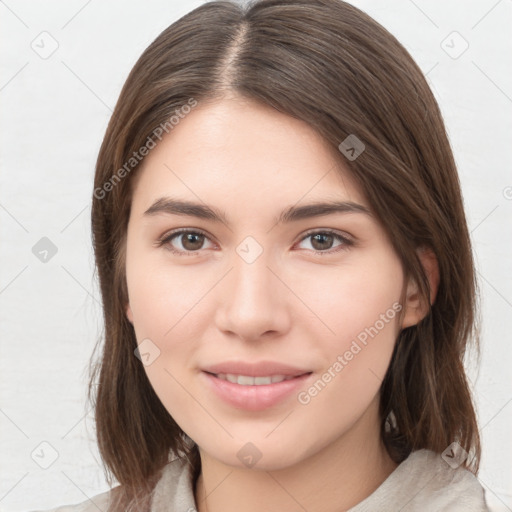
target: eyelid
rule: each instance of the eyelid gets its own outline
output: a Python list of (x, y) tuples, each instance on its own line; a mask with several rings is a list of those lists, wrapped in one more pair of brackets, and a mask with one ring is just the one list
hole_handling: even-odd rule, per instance
[[(173, 230), (166, 232), (156, 240), (155, 245), (158, 247), (165, 245), (171, 241), (175, 237), (183, 233), (191, 233), (203, 235), (206, 238), (211, 241), (213, 237), (205, 231), (199, 228), (177, 228)], [(199, 249), (198, 251), (188, 251), (189, 254), (195, 254), (199, 253)], [(181, 253), (181, 251), (176, 250), (172, 252)]]
[[(354, 237), (345, 232), (341, 232), (332, 228), (312, 228), (304, 233), (294, 245), (303, 241), (309, 237), (318, 234), (325, 234), (332, 235), (337, 238), (342, 242), (338, 248), (330, 249), (324, 251), (316, 250), (306, 250), (309, 252), (320, 255), (325, 255), (334, 254), (341, 250), (346, 249), (354, 245), (355, 243)], [(205, 231), (199, 228), (187, 227), (189, 228), (177, 228), (163, 234), (154, 244), (160, 247), (169, 244), (172, 239), (183, 233), (192, 233), (202, 235), (209, 240), (212, 241), (212, 237)], [(183, 251), (172, 248), (167, 249), (175, 254), (193, 256), (199, 254), (202, 250), (192, 251)]]
[(348, 242), (355, 243), (354, 237), (348, 233), (339, 231), (332, 228), (313, 228), (310, 230), (306, 231), (306, 233), (301, 237), (299, 241), (303, 240), (309, 236), (316, 234), (331, 234), (339, 237), (344, 240)]
[(323, 256), (337, 255), (339, 252), (347, 250), (356, 244), (353, 236), (343, 232), (330, 228), (314, 228), (309, 230), (303, 235), (301, 237), (297, 243), (300, 243), (306, 239), (317, 234), (324, 234), (331, 235), (336, 238), (341, 242), (339, 245), (324, 251), (312, 249), (304, 249), (308, 252), (314, 255)]

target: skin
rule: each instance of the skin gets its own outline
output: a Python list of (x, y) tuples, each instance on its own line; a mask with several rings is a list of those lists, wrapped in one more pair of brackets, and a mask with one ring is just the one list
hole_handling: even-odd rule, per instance
[[(275, 218), (288, 206), (335, 199), (370, 206), (335, 151), (304, 122), (234, 95), (206, 104), (199, 104), (148, 154), (134, 179), (134, 192), (127, 236), (126, 268), (129, 299), (126, 311), (139, 343), (148, 337), (161, 353), (145, 370), (160, 400), (178, 424), (199, 446), (203, 469), (194, 490), (199, 512), (281, 511), (305, 509), (309, 512), (345, 511), (372, 493), (396, 467), (380, 441), (379, 389), (400, 329), (418, 322), (427, 313), (414, 282), (405, 282), (401, 263), (377, 217), (356, 213), (337, 213), (276, 225)], [(307, 405), (299, 402), (295, 393), (276, 406), (257, 412), (237, 409), (221, 400), (204, 382), (199, 368), (225, 360), (278, 361), (314, 372), (302, 389), (307, 390), (350, 346), (353, 340), (403, 297), (402, 319), (397, 314)], [(193, 217), (164, 214), (145, 216), (144, 212), (161, 196), (171, 196), (214, 206), (225, 213), (230, 225)], [(261, 255), (250, 265), (236, 253), (236, 248), (249, 235), (264, 249)], [(208, 236), (190, 244), (183, 234), (159, 247), (156, 242), (175, 228), (202, 229)], [(305, 238), (307, 230), (331, 229), (355, 242), (350, 246), (335, 238), (316, 245), (312, 236)], [(247, 442), (253, 443), (262, 455), (256, 465), (249, 469), (236, 455)], [(424, 251), (421, 256), (435, 294), (438, 279), (435, 257)], [(168, 247), (174, 248), (194, 255), (175, 256)]]

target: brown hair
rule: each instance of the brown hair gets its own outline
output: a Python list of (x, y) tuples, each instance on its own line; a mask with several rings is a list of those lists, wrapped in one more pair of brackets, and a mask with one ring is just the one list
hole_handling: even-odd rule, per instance
[(192, 98), (199, 102), (213, 100), (228, 92), (266, 104), (313, 127), (334, 149), (352, 133), (365, 144), (365, 150), (355, 161), (338, 156), (358, 182), (388, 234), (402, 262), (406, 276), (416, 280), (428, 305), (429, 283), (415, 250), (419, 247), (430, 247), (438, 259), (440, 279), (436, 300), (420, 324), (401, 330), (381, 391), (382, 437), (393, 460), (400, 462), (413, 450), (424, 448), (440, 453), (456, 440), (470, 455), (464, 465), (474, 472), (478, 471), (480, 447), (477, 423), (463, 363), (467, 341), (473, 338), (478, 346), (476, 281), (471, 247), (456, 167), (439, 107), (419, 67), (395, 37), (365, 13), (340, 0), (265, 0), (242, 6), (226, 1), (211, 1), (191, 11), (162, 32), (137, 61), (125, 83), (106, 132), (97, 161), (92, 204), (92, 233), (104, 311), (105, 338), (101, 358), (92, 371), (89, 399), (95, 404), (98, 445), (111, 484), (113, 475), (121, 485), (117, 490), (120, 502), (110, 510), (126, 510), (140, 492), (140, 511), (170, 453), (188, 456), (197, 477), (200, 467), (197, 445), (186, 445), (186, 436), (157, 397), (134, 350), (138, 346), (132, 326), (126, 318), (127, 290), (124, 264), (127, 226), (133, 189), (131, 185), (138, 166), (114, 182), (114, 176), (160, 125)]

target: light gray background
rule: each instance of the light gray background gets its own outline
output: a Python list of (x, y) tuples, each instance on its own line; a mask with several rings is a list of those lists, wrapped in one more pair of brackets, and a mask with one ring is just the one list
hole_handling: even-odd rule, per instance
[[(89, 223), (94, 164), (106, 126), (124, 80), (141, 52), (168, 25), (203, 2), (199, 1), (61, 1), (40, 2), (0, 0), (1, 43), (0, 98), (2, 109), (0, 207), (0, 295), (1, 345), (0, 428), (1, 435), (0, 510), (26, 511), (82, 501), (107, 489), (99, 463), (91, 412), (85, 409), (86, 369), (96, 339), (102, 334), (98, 287), (93, 278), (93, 261)], [(483, 456), (480, 477), (493, 511), (512, 510), (512, 403), (510, 331), (512, 327), (511, 219), (512, 207), (511, 143), (512, 125), (512, 74), (510, 70), (512, 1), (351, 0), (396, 35), (424, 70), (442, 109), (459, 168), (482, 294), (483, 346), (480, 372), (469, 364), (470, 377), (474, 385), (483, 442)], [(31, 250), (42, 237), (50, 238), (58, 252), (44, 264)], [(46, 470), (39, 466), (51, 463), (56, 452), (59, 456)], [(59, 46), (49, 57), (53, 44)]]

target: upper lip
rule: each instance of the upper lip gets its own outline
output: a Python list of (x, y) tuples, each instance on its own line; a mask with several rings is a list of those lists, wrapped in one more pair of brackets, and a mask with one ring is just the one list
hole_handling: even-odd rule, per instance
[(227, 361), (216, 364), (207, 366), (202, 368), (203, 371), (215, 374), (231, 374), (257, 377), (258, 376), (270, 376), (275, 375), (294, 376), (299, 376), (312, 371), (277, 362), (269, 361), (261, 361), (256, 363), (252, 363), (241, 361)]

